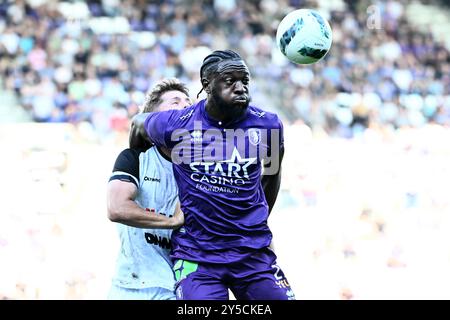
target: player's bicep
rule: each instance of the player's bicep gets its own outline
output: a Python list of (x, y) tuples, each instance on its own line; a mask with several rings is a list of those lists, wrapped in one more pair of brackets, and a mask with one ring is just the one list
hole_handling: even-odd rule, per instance
[(264, 170), (265, 174), (272, 175), (280, 174), (281, 169), (281, 165), (284, 155), (284, 129), (283, 124), (279, 118), (278, 121), (278, 127), (271, 130), (270, 135), (270, 150), (269, 154), (268, 159), (265, 159), (264, 164)]
[(166, 139), (167, 119), (163, 119), (164, 115), (159, 112), (149, 114), (144, 123), (144, 126), (146, 133), (151, 141), (156, 145), (162, 147), (167, 147)]
[(110, 180), (107, 187), (107, 210), (108, 218), (112, 221), (118, 221), (123, 215), (129, 205), (129, 202), (134, 200), (136, 198), (138, 190), (137, 186), (133, 183), (128, 181), (116, 180)]
[(113, 179), (115, 180), (110, 180), (108, 184), (107, 191), (108, 203), (114, 204), (115, 203), (121, 203), (125, 201), (130, 201), (130, 200), (134, 201), (137, 195), (138, 189), (135, 183), (125, 180)]
[(271, 175), (269, 176), (280, 174), (281, 169), (281, 165), (284, 155), (284, 143), (280, 143), (277, 136), (276, 139), (272, 139), (270, 151), (269, 151), (267, 156), (262, 160), (263, 164), (263, 175)]
[(125, 201), (134, 200), (136, 197), (139, 186), (139, 151), (129, 149), (125, 149), (120, 153), (115, 162), (107, 187), (107, 199), (108, 211), (109, 213), (118, 211)]
[(180, 128), (180, 124), (177, 111), (180, 110), (168, 110), (166, 111), (150, 113), (146, 119), (144, 125), (146, 132), (152, 142), (156, 145), (160, 147), (170, 148), (169, 149), (173, 148), (175, 142), (172, 139), (172, 135), (174, 131)]

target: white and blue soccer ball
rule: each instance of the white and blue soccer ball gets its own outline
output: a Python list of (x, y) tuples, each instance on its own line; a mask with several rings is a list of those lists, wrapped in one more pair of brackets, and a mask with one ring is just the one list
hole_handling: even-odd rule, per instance
[(291, 61), (298, 64), (311, 64), (319, 61), (325, 57), (331, 47), (332, 41), (332, 31), (329, 23), (319, 12), (309, 9), (300, 9), (291, 12), (284, 17), (277, 28), (276, 40), (278, 47), (283, 54)]

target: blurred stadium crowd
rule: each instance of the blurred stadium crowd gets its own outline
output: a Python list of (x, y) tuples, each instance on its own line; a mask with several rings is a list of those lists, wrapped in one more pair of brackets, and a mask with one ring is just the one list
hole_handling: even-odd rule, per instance
[[(248, 1), (226, 0), (194, 1), (120, 1), (114, 0), (75, 2), (63, 2), (39, 0), (3, 1), (0, 6), (0, 68), (2, 92), (10, 97), (4, 101), (24, 109), (29, 117), (38, 122), (92, 123), (93, 130), (101, 135), (113, 131), (128, 130), (128, 118), (137, 112), (147, 90), (154, 82), (163, 77), (178, 77), (188, 83), (194, 97), (200, 88), (198, 73), (201, 60), (210, 50), (218, 48), (233, 48), (241, 53), (248, 63), (253, 75), (253, 97), (255, 104), (279, 112), (287, 122), (302, 121), (309, 125), (322, 128), (331, 135), (350, 137), (372, 124), (397, 128), (403, 126), (420, 126), (429, 121), (448, 125), (450, 117), (450, 52), (442, 39), (436, 39), (431, 32), (420, 31), (407, 17), (409, 1), (379, 1), (374, 3), (377, 10), (371, 13), (366, 9), (373, 3), (366, 1), (340, 1), (264, 0)], [(329, 16), (333, 31), (333, 47), (326, 60), (310, 67), (296, 67), (280, 55), (273, 40), (277, 25), (283, 16), (294, 8), (319, 6)], [(367, 23), (370, 19), (377, 21), (372, 27)]]
[[(5, 170), (0, 192), (7, 195), (0, 206), (0, 280), (0, 298), (35, 299), (102, 299), (106, 297), (118, 243), (113, 223), (107, 223), (104, 202), (105, 186), (116, 155), (126, 146), (130, 117), (137, 113), (148, 88), (162, 77), (178, 77), (189, 85), (193, 99), (200, 89), (199, 70), (203, 58), (213, 49), (232, 48), (240, 52), (247, 62), (253, 75), (251, 91), (255, 105), (281, 114), (286, 126), (286, 151), (282, 187), (275, 211), (269, 220), (281, 264), (299, 299), (320, 298), (341, 299), (362, 298), (450, 298), (450, 278), (447, 274), (450, 267), (450, 201), (447, 194), (450, 178), (450, 50), (450, 38), (416, 23), (421, 13), (443, 26), (450, 23), (447, 1), (349, 1), (255, 0), (163, 1), (117, 0), (60, 2), (49, 0), (24, 0), (0, 2), (0, 122), (18, 123), (0, 127), (0, 145), (10, 151), (0, 159), (3, 168), (16, 168), (20, 163), (20, 170)], [(302, 7), (318, 7), (329, 16), (334, 38), (332, 48), (325, 60), (312, 66), (297, 67), (282, 57), (273, 41), (278, 22), (288, 11)], [(369, 28), (367, 22), (370, 14), (379, 14), (379, 27)]]

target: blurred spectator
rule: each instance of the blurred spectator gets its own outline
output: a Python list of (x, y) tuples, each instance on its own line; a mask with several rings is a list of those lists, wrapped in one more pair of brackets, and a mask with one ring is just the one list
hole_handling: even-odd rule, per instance
[[(0, 39), (0, 70), (3, 89), (12, 90), (17, 94), (23, 108), (31, 114), (34, 120), (42, 122), (74, 121), (73, 105), (78, 106), (84, 120), (94, 124), (98, 109), (95, 104), (99, 98), (102, 102), (102, 116), (117, 117), (117, 103), (125, 107), (130, 118), (137, 111), (132, 95), (144, 94), (151, 83), (163, 77), (180, 77), (191, 87), (197, 87), (199, 63), (211, 50), (228, 47), (240, 50), (253, 72), (255, 101), (265, 101), (263, 106), (278, 112), (288, 121), (303, 120), (309, 125), (318, 125), (331, 135), (350, 137), (366, 129), (372, 122), (397, 128), (407, 125), (416, 127), (433, 120), (449, 126), (450, 64), (450, 51), (430, 33), (421, 32), (407, 21), (407, 1), (379, 1), (376, 6), (380, 11), (380, 29), (369, 29), (366, 25), (368, 3), (364, 1), (344, 3), (329, 10), (334, 39), (331, 51), (323, 61), (311, 66), (295, 66), (280, 55), (273, 40), (278, 21), (290, 10), (301, 6), (316, 7), (316, 1), (285, 1), (275, 2), (270, 0), (244, 1), (176, 1), (150, 3), (130, 0), (122, 2), (110, 0), (53, 5), (47, 1), (30, 2), (26, 1), (4, 3), (0, 12), (2, 32)], [(377, 103), (361, 113), (364, 106), (352, 100), (342, 105), (339, 98), (343, 93), (365, 95), (369, 93)], [(123, 17), (122, 24), (110, 22), (111, 27), (108, 33), (92, 21), (101, 17), (108, 19)], [(113, 132), (118, 128), (112, 120), (98, 134), (103, 135)]]

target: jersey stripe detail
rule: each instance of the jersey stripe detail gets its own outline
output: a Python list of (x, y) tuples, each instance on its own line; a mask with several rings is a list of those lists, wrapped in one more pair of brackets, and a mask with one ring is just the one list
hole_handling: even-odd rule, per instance
[(139, 181), (137, 178), (130, 174), (122, 171), (117, 171), (113, 172), (109, 180), (109, 181), (118, 179), (129, 178), (133, 178), (129, 181), (135, 183), (136, 186), (139, 187)]

